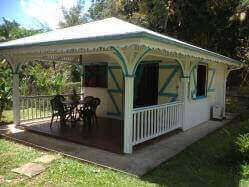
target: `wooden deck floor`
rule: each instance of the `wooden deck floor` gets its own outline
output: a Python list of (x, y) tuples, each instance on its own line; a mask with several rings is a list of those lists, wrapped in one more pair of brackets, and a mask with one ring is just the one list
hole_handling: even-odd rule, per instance
[(122, 153), (122, 139), (123, 134), (122, 129), (122, 121), (113, 119), (105, 118), (98, 118), (98, 127), (97, 125), (90, 128), (88, 126), (84, 126), (82, 122), (78, 121), (75, 127), (70, 127), (70, 124), (63, 126), (60, 125), (59, 122), (54, 122), (52, 128), (50, 129), (50, 122), (45, 123), (41, 123), (22, 126), (26, 129), (30, 131), (39, 133), (45, 135), (70, 141), (88, 146), (92, 146), (112, 152), (117, 153)]

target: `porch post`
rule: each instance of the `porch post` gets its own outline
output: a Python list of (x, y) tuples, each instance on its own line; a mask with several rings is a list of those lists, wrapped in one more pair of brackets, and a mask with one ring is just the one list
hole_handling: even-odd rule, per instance
[(19, 76), (18, 72), (14, 72), (13, 75), (13, 88), (12, 92), (13, 102), (13, 109), (14, 119), (14, 123), (15, 125), (19, 125), (20, 123), (20, 99), (19, 82)]
[(125, 76), (125, 102), (124, 121), (124, 153), (132, 153), (132, 134), (133, 116), (132, 112), (133, 110), (133, 103), (134, 85), (134, 76)]
[(84, 82), (84, 67), (82, 62), (81, 67), (80, 73), (81, 75), (81, 99), (83, 99), (84, 95), (83, 97), (84, 91), (84, 84), (83, 86)]
[(83, 100), (84, 88), (83, 83), (84, 85), (84, 67), (82, 55), (80, 55), (80, 71), (81, 85), (81, 100)]
[(189, 77), (183, 77), (181, 78), (182, 84), (182, 90), (183, 94), (182, 92), (183, 96), (182, 94), (183, 98), (182, 96), (183, 100), (183, 109), (182, 113), (183, 111), (182, 118), (182, 130), (184, 130), (188, 129), (188, 119), (187, 115), (188, 107), (188, 91)]
[(222, 89), (224, 89), (223, 93), (224, 91), (223, 95), (224, 93), (223, 97), (224, 101), (223, 102), (224, 106), (223, 107), (223, 118), (226, 118), (226, 91), (227, 77), (225, 73), (224, 80), (224, 88)]

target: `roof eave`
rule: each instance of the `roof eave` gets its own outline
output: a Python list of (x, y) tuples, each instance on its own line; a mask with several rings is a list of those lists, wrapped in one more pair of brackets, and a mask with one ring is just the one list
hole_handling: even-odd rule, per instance
[(194, 47), (190, 45), (186, 44), (180, 44), (174, 41), (169, 40), (165, 38), (159, 36), (155, 36), (151, 34), (145, 32), (144, 31), (143, 36), (146, 37), (150, 39), (157, 40), (157, 41), (165, 43), (165, 44), (169, 44), (178, 46), (178, 47), (202, 53), (207, 54), (211, 57), (221, 59), (219, 60), (224, 61), (232, 63), (237, 66), (243, 66), (243, 63), (237, 60), (235, 60), (231, 58), (225, 56), (212, 52), (205, 49)]
[(143, 38), (147, 38), (158, 41), (159, 42), (172, 45), (175, 45), (181, 48), (186, 49), (207, 55), (216, 59), (218, 58), (219, 60), (231, 63), (237, 66), (243, 66), (243, 63), (239, 61), (230, 58), (201, 48), (196, 47), (186, 43), (182, 44), (168, 39), (160, 36), (156, 36), (152, 34), (142, 31), (138, 32), (136, 32), (130, 33), (120, 34), (105, 36), (93, 37), (85, 38), (71, 39), (55, 41), (41, 42), (37, 43), (33, 43), (22, 45), (23, 44), (18, 45), (4, 46), (0, 47), (0, 51), (3, 50), (31, 47), (40, 46), (62, 45), (65, 44), (75, 44), (85, 42), (93, 42), (109, 40), (118, 40), (130, 38), (139, 38), (139, 37)]

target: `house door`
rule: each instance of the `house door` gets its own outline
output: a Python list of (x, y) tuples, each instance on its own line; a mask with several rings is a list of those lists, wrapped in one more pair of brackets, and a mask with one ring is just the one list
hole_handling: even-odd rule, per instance
[(150, 63), (152, 64), (145, 63), (141, 63), (138, 67), (136, 72), (136, 76), (134, 82), (134, 108), (155, 105), (158, 103), (158, 81), (159, 71), (159, 67), (158, 63)]

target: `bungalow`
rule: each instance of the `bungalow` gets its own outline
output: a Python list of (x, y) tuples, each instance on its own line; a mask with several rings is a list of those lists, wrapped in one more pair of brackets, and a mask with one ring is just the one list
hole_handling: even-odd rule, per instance
[(36, 35), (0, 44), (0, 58), (6, 60), (13, 68), (13, 101), (14, 121), (15, 125), (20, 125), (20, 113), (21, 109), (19, 87), (19, 67), (30, 60), (64, 61), (79, 64), (83, 74), (82, 92), (87, 95), (101, 98), (101, 104), (98, 109), (97, 115), (105, 118), (121, 120), (122, 124), (122, 153), (132, 153), (133, 146), (167, 133), (176, 129), (186, 130), (198, 125), (210, 119), (212, 105), (219, 105), (223, 110), (222, 117), (225, 117), (225, 103), (226, 81), (229, 72), (242, 67), (242, 63), (238, 61), (172, 38), (115, 18), (109, 18), (98, 21)]

